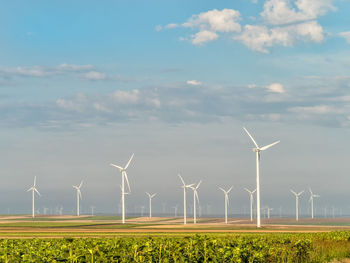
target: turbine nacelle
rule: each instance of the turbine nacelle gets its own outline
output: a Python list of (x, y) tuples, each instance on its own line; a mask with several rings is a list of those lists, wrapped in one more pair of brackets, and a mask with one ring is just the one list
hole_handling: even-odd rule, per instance
[(262, 151), (258, 148), (253, 148), (252, 151), (255, 152), (259, 152)]

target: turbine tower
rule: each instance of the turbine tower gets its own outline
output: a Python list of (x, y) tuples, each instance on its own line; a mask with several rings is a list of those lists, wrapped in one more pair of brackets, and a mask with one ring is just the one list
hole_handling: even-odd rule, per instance
[(80, 189), (82, 186), (83, 182), (82, 180), (79, 186), (74, 186), (73, 184), (73, 188), (75, 188), (77, 192), (76, 193), (77, 197), (76, 195), (77, 199), (77, 216), (80, 216), (80, 212), (79, 201), (82, 197)]
[(252, 191), (248, 190), (250, 189), (244, 188), (249, 194), (250, 198), (250, 221), (253, 221), (253, 207), (254, 197), (253, 195), (256, 191), (256, 189)]
[(37, 189), (36, 188), (36, 175), (34, 178), (34, 182), (32, 187), (27, 190), (27, 192), (30, 191), (32, 191), (32, 218), (36, 217), (35, 216), (35, 191), (40, 197), (41, 195)]
[(126, 180), (128, 186), (129, 192), (130, 194), (130, 187), (126, 171), (127, 168), (129, 167), (130, 163), (134, 156), (134, 154), (132, 154), (132, 155), (127, 163), (124, 168), (122, 167), (111, 163), (110, 165), (115, 167), (119, 169), (121, 173), (122, 177), (121, 191), (122, 193), (122, 223), (125, 224), (125, 194), (129, 194), (125, 192), (125, 185), (124, 180)]
[(156, 193), (152, 194), (150, 194), (147, 192), (145, 193), (148, 195), (149, 199), (149, 218), (152, 218), (152, 198), (156, 196)]
[(300, 220), (299, 219), (299, 196), (305, 191), (302, 191), (298, 193), (297, 193), (291, 189), (290, 191), (295, 195), (296, 199), (296, 221)]
[(220, 187), (218, 188), (223, 191), (225, 196), (225, 222), (227, 225), (227, 214), (229, 201), (228, 194), (232, 189), (233, 187), (232, 185), (227, 191)]
[(316, 197), (320, 197), (320, 195), (313, 194), (312, 190), (311, 189), (310, 187), (309, 189), (310, 193), (310, 197), (309, 202), (311, 202), (311, 208), (312, 220), (314, 217), (314, 202), (313, 202), (315, 197), (318, 198)]
[(260, 176), (259, 172), (260, 160), (260, 152), (265, 150), (271, 147), (280, 142), (281, 141), (277, 141), (271, 144), (264, 146), (260, 148), (252, 136), (247, 130), (247, 129), (243, 127), (244, 131), (246, 132), (253, 142), (256, 147), (257, 148), (253, 148), (253, 151), (256, 152), (256, 180), (257, 188), (256, 186), (257, 196), (257, 227), (259, 228), (261, 227), (260, 206)]
[(194, 223), (195, 225), (197, 221), (196, 214), (196, 199), (199, 205), (199, 201), (197, 189), (198, 189), (202, 181), (200, 181), (197, 185), (196, 187), (191, 186), (190, 188), (193, 190), (193, 200), (194, 204), (193, 206), (194, 211), (193, 213)]
[(178, 175), (183, 185), (182, 186), (183, 190), (184, 188), (184, 224), (185, 226), (187, 222), (186, 221), (186, 188), (192, 187), (193, 185), (194, 184), (186, 185), (183, 179), (179, 173)]

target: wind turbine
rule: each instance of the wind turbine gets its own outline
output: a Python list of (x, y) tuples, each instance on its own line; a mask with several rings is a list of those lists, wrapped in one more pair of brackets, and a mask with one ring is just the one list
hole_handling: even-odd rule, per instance
[(177, 217), (178, 204), (177, 204), (171, 208), (174, 208), (174, 217)]
[(296, 191), (290, 190), (295, 196), (296, 198), (296, 221), (300, 220), (299, 219), (299, 196), (305, 191), (302, 191), (298, 193), (294, 192)]
[(195, 225), (197, 220), (196, 215), (196, 199), (199, 204), (199, 201), (198, 194), (197, 190), (199, 187), (202, 181), (199, 181), (199, 182), (196, 187), (191, 186), (190, 188), (193, 190), (193, 200), (194, 204), (193, 207), (194, 211), (193, 215), (194, 221), (193, 221)]
[(183, 190), (184, 188), (184, 225), (186, 225), (186, 188), (192, 187), (193, 185), (194, 184), (186, 185), (183, 179), (179, 173), (178, 175), (183, 185), (182, 186)]
[(83, 182), (82, 180), (79, 186), (74, 186), (73, 184), (73, 188), (75, 188), (77, 192), (76, 194), (77, 196), (77, 216), (81, 215), (80, 214), (80, 212), (79, 201), (82, 197), (80, 189), (82, 186)]
[(256, 191), (256, 189), (252, 191), (248, 190), (250, 189), (244, 188), (249, 194), (250, 198), (250, 221), (253, 221), (253, 207), (254, 197), (253, 195)]
[(274, 208), (266, 207), (267, 212), (267, 216), (269, 220), (270, 218), (270, 213), (273, 209)]
[(223, 191), (225, 196), (225, 222), (227, 225), (227, 213), (229, 201), (228, 194), (232, 189), (233, 187), (232, 185), (227, 191), (220, 187), (218, 188)]
[(313, 194), (312, 190), (311, 189), (310, 187), (309, 189), (310, 193), (310, 197), (309, 202), (311, 202), (311, 206), (312, 220), (314, 217), (314, 206), (313, 199), (315, 196), (316, 198), (321, 196), (319, 195)]
[(126, 170), (130, 164), (130, 163), (134, 156), (134, 154), (132, 154), (132, 155), (127, 163), (124, 168), (122, 167), (111, 163), (110, 165), (115, 167), (119, 169), (121, 173), (122, 177), (121, 192), (122, 190), (122, 222), (124, 225), (125, 221), (125, 189), (124, 180), (126, 180), (128, 186), (129, 192), (131, 191), (127, 175)]
[(257, 188), (256, 186), (257, 196), (257, 227), (259, 228), (261, 227), (260, 212), (260, 177), (259, 173), (260, 159), (260, 152), (265, 150), (275, 145), (281, 141), (277, 141), (271, 144), (264, 146), (260, 148), (252, 136), (247, 130), (247, 129), (243, 127), (244, 131), (246, 132), (253, 142), (256, 147), (257, 148), (253, 148), (253, 151), (256, 152), (256, 180)]
[(156, 193), (152, 194), (150, 194), (147, 192), (145, 193), (148, 195), (149, 199), (149, 218), (152, 218), (152, 198), (156, 196)]
[(37, 189), (36, 188), (36, 175), (34, 178), (34, 182), (32, 187), (27, 190), (27, 192), (30, 191), (32, 191), (32, 218), (36, 217), (35, 216), (35, 191), (40, 197), (41, 195)]

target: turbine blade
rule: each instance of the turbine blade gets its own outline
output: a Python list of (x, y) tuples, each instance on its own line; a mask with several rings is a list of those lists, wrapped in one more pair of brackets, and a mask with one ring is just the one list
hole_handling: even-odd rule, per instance
[(202, 180), (200, 180), (196, 187), (197, 190), (202, 182)]
[(37, 189), (35, 188), (33, 188), (36, 193), (40, 196), (41, 196), (41, 195)]
[(130, 185), (128, 179), (127, 174), (124, 170), (124, 175), (128, 186), (129, 192), (131, 192)]
[(304, 191), (304, 190), (300, 192), (298, 194), (299, 197)]
[(244, 189), (249, 193), (251, 193), (251, 191), (249, 189), (245, 188)]
[(228, 193), (232, 190), (233, 186), (231, 186), (227, 192)]
[(199, 199), (197, 191), (195, 189), (195, 196), (197, 200), (197, 201), (199, 205)]
[(33, 186), (35, 187), (36, 185), (36, 175), (34, 178), (34, 182)]
[(256, 192), (256, 188), (253, 192), (252, 190), (252, 194), (254, 194)]
[(248, 135), (251, 139), (256, 147), (259, 148), (258, 144), (256, 142), (252, 136), (244, 126), (243, 128)]
[(226, 192), (223, 188), (219, 187), (218, 188), (224, 192), (225, 194)]
[(158, 193), (154, 193), (151, 197), (152, 198), (156, 196), (157, 194)]
[(273, 143), (262, 147), (262, 148), (259, 149), (261, 150), (265, 150), (279, 143), (281, 141), (277, 141)]
[(297, 196), (297, 193), (295, 191), (291, 190), (290, 190), (293, 194)]
[(134, 156), (134, 153), (133, 153), (129, 160), (124, 169), (127, 169), (130, 163)]
[(149, 197), (150, 199), (151, 195), (147, 192), (145, 192)]
[(309, 187), (310, 194), (312, 195), (311, 187)]
[(83, 180), (82, 180), (78, 188), (80, 189), (81, 188), (83, 184)]
[(115, 167), (121, 170), (123, 170), (123, 168), (117, 165), (111, 163), (110, 165)]
[(33, 187), (32, 187), (28, 189), (27, 192), (34, 190), (33, 189)]
[(180, 174), (178, 174), (179, 177), (183, 184), (183, 186), (186, 186), (184, 181)]
[(78, 190), (78, 194), (80, 198), (81, 199), (82, 199), (82, 195), (80, 190)]
[(189, 184), (191, 185), (185, 185), (185, 187), (190, 188), (192, 188), (194, 184)]
[(320, 195), (313, 195), (313, 197), (320, 197)]

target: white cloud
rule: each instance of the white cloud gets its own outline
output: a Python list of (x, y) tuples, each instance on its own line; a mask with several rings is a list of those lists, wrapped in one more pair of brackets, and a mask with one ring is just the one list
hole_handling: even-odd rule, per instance
[(189, 85), (197, 86), (202, 84), (202, 83), (196, 80), (188, 80), (186, 83)]
[(248, 87), (250, 89), (256, 88), (258, 86), (255, 84), (248, 84), (247, 88)]
[(269, 52), (267, 48), (276, 45), (289, 46), (293, 46), (297, 40), (317, 42), (318, 43), (324, 41), (323, 29), (316, 21), (312, 21), (293, 25), (270, 28), (266, 26), (252, 25), (245, 25), (244, 29), (241, 35), (234, 37), (234, 39), (240, 41), (249, 48), (253, 50), (265, 53)]
[(240, 24), (237, 22), (240, 18), (240, 12), (232, 9), (224, 9), (220, 11), (216, 9), (210, 11), (202, 13), (198, 15), (194, 15), (186, 22), (182, 25), (185, 27), (197, 28), (201, 30), (207, 30), (215, 32), (240, 32), (241, 28)]
[[(333, 0), (298, 0), (294, 1), (286, 0), (267, 0), (264, 5), (264, 10), (261, 15), (269, 24), (276, 25), (290, 24), (293, 23), (311, 20), (315, 19), (331, 10), (335, 10), (335, 8), (332, 4)], [(295, 7), (291, 6), (293, 2)]]
[(218, 39), (219, 35), (214, 32), (205, 30), (199, 32), (194, 35), (192, 35), (192, 41), (191, 39), (192, 44), (197, 45), (198, 45), (211, 41)]
[(168, 24), (163, 28), (167, 29), (171, 29), (176, 28), (180, 25), (173, 23), (169, 23), (171, 24)]
[(266, 89), (270, 92), (277, 93), (285, 93), (285, 91), (283, 85), (279, 83), (273, 83), (267, 86), (266, 85)]
[(82, 76), (86, 79), (91, 80), (102, 80), (106, 79), (106, 74), (104, 73), (99, 72), (95, 71), (90, 71), (86, 73)]
[[(201, 13), (197, 15), (193, 15), (188, 21), (182, 24), (183, 27), (187, 27), (195, 29), (199, 31), (192, 36), (192, 44), (196, 45), (201, 44), (218, 39), (219, 37), (218, 33), (239, 32), (241, 31), (241, 26), (238, 22), (240, 18), (240, 12), (232, 9), (226, 9), (220, 10), (214, 9), (209, 11)], [(169, 24), (165, 27), (170, 28), (174, 28), (178, 26), (177, 24)]]
[(288, 111), (298, 113), (305, 114), (324, 114), (329, 113), (334, 111), (330, 106), (324, 105), (318, 105), (316, 106), (301, 106), (289, 108)]
[(139, 98), (140, 93), (139, 90), (135, 89), (135, 90), (129, 92), (127, 91), (118, 90), (116, 91), (112, 94), (112, 98), (119, 103), (126, 104), (135, 104), (139, 102), (140, 96)]
[(350, 31), (346, 31), (348, 32), (343, 32), (339, 33), (339, 36), (343, 37), (344, 38), (345, 38), (347, 43), (350, 44)]
[(90, 70), (94, 68), (94, 66), (89, 64), (87, 65), (76, 65), (64, 63), (58, 66), (57, 65), (57, 69), (63, 71), (81, 71)]

